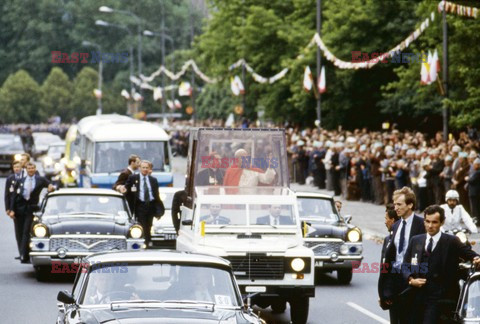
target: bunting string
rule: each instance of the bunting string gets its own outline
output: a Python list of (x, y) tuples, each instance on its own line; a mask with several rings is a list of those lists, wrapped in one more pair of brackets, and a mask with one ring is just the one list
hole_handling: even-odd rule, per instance
[(478, 18), (478, 8), (465, 6), (456, 4), (448, 1), (440, 1), (438, 5), (438, 11), (441, 12), (445, 10), (446, 13), (473, 18), (475, 19)]

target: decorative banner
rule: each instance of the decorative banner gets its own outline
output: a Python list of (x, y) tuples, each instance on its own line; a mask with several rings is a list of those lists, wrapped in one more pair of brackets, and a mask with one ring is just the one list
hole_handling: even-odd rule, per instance
[(322, 66), (320, 75), (318, 79), (318, 90), (320, 94), (326, 92), (326, 85), (325, 70), (325, 66)]
[(422, 62), (421, 69), (421, 84), (423, 85), (427, 85), (431, 84), (437, 80), (438, 73), (440, 70), (440, 63), (438, 57), (438, 53), (436, 49), (435, 50), (433, 54), (429, 51), (428, 50), (428, 55), (427, 62)]
[(234, 112), (238, 115), (244, 114), (243, 113), (243, 107), (240, 105), (238, 105), (234, 107)]
[(313, 86), (313, 77), (310, 69), (309, 66), (306, 66), (304, 72), (303, 84), (303, 88), (308, 92), (311, 91), (311, 90)]
[(156, 101), (160, 99), (162, 99), (163, 95), (162, 94), (162, 89), (159, 87), (155, 87), (153, 90), (153, 97), (154, 101)]
[(192, 94), (192, 90), (193, 90), (189, 82), (181, 82), (178, 90), (179, 96), (191, 96)]
[(175, 99), (174, 102), (174, 107), (178, 109), (182, 108), (182, 106), (181, 102), (177, 99)]
[(98, 99), (102, 98), (102, 91), (99, 89), (94, 89), (93, 92), (95, 97)]
[(478, 8), (459, 5), (451, 2), (445, 1), (440, 1), (438, 5), (438, 11), (441, 12), (444, 10), (448, 13), (453, 13), (460, 16), (464, 16), (476, 19), (477, 17), (478, 19)]
[(148, 77), (141, 75), (140, 76), (141, 79), (146, 82), (150, 82), (154, 80), (158, 76), (163, 73), (172, 80), (177, 80), (184, 75), (189, 67), (192, 67), (193, 71), (205, 82), (210, 83), (216, 83), (217, 81), (216, 79), (208, 77), (202, 72), (200, 70), (194, 61), (191, 59), (184, 63), (180, 71), (176, 74), (170, 71), (162, 65), (158, 70), (153, 73)]
[(230, 71), (236, 68), (243, 66), (245, 66), (245, 69), (251, 74), (253, 79), (257, 82), (262, 84), (267, 83), (271, 84), (279, 80), (284, 77), (289, 70), (288, 68), (285, 68), (274, 76), (267, 78), (260, 75), (255, 72), (252, 67), (248, 65), (244, 59), (242, 58), (235, 63), (230, 66), (229, 69)]
[(124, 98), (128, 100), (130, 99), (130, 95), (127, 90), (123, 89), (121, 92), (121, 96), (125, 97)]
[(135, 92), (133, 96), (133, 99), (136, 101), (143, 101), (144, 98), (140, 95), (140, 93)]
[(189, 106), (187, 106), (185, 111), (188, 115), (192, 115), (194, 111), (193, 107)]
[(245, 90), (241, 79), (237, 76), (230, 78), (231, 84), (231, 89), (234, 95), (237, 96), (245, 94)]
[(174, 109), (174, 105), (173, 101), (169, 100), (166, 101), (168, 107), (171, 109)]

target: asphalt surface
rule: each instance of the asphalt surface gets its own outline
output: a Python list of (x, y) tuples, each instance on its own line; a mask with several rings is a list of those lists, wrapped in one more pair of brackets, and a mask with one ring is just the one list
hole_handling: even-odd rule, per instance
[[(33, 268), (30, 264), (22, 264), (14, 259), (17, 253), (12, 221), (5, 214), (2, 198), (0, 217), (0, 323), (55, 323), (57, 311), (56, 297), (59, 290), (71, 290), (73, 280), (71, 276), (56, 277), (48, 282), (37, 282), (34, 275)], [(377, 285), (378, 273), (354, 273), (351, 285), (341, 285), (337, 282), (335, 273), (322, 275), (316, 288), (316, 297), (310, 300), (309, 324), (325, 323), (353, 324), (358, 323), (388, 323), (388, 314), (380, 309), (377, 302)], [(380, 236), (385, 234), (383, 222), (383, 207), (359, 202), (344, 202), (343, 215), (349, 214), (353, 216), (353, 223), (369, 234), (364, 239), (364, 262), (369, 264), (368, 269), (375, 262), (379, 262), (381, 246), (379, 242), (368, 238), (375, 235)], [(269, 323), (290, 323), (288, 307), (284, 314), (272, 314), (270, 309), (264, 309), (254, 308)], [(181, 187), (184, 181), (185, 159), (174, 158), (175, 186)], [(308, 186), (300, 186), (293, 185), (293, 189), (312, 191)], [(0, 178), (0, 189), (3, 198), (5, 178)]]

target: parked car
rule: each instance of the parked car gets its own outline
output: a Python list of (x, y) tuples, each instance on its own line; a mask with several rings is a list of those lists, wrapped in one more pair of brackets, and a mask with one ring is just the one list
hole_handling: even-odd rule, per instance
[(32, 132), (33, 141), (32, 154), (33, 158), (37, 158), (43, 155), (47, 152), (49, 145), (52, 143), (61, 141), (61, 138), (57, 135), (47, 132), (34, 132), (33, 134)]
[(36, 273), (37, 279), (41, 280), (50, 275), (52, 271), (52, 263), (70, 264), (82, 257), (96, 252), (105, 251), (128, 250), (139, 250), (144, 248), (144, 235), (142, 226), (136, 223), (129, 211), (126, 200), (123, 195), (113, 190), (103, 189), (61, 189), (46, 195), (43, 201), (41, 210), (35, 214), (31, 235), (31, 248), (30, 257)]
[(157, 247), (175, 249), (176, 245), (176, 240), (177, 236), (172, 220), (171, 214), (172, 202), (175, 192), (183, 189), (177, 188), (163, 187), (159, 187), (159, 191), (160, 197), (165, 207), (165, 214), (158, 220), (154, 218), (152, 227), (151, 232), (151, 238), (153, 246)]
[(25, 152), (23, 146), (20, 136), (12, 134), (0, 134), (0, 171), (8, 171), (12, 170), (12, 163), (16, 160), (21, 160), (21, 154)]
[(339, 282), (347, 284), (352, 280), (352, 269), (359, 267), (363, 258), (362, 231), (357, 227), (349, 224), (351, 217), (341, 217), (335, 206), (333, 197), (317, 193), (305, 192), (296, 192), (297, 202), (301, 221), (305, 225), (304, 230), (304, 245), (312, 250), (315, 255), (315, 266), (316, 272), (329, 272), (336, 271)]
[(61, 160), (64, 154), (65, 150), (65, 141), (55, 142), (50, 144), (47, 150), (46, 154), (42, 159), (42, 165), (45, 176), (49, 179), (51, 179), (59, 174), (62, 170), (62, 165)]
[(144, 251), (140, 252), (123, 252), (95, 254), (84, 259), (80, 265), (71, 294), (67, 291), (60, 291), (57, 297), (59, 310), (56, 324), (93, 323), (162, 323), (215, 324), (222, 323), (255, 324), (264, 323), (249, 308), (245, 308), (229, 262), (223, 259), (209, 255), (162, 251)]

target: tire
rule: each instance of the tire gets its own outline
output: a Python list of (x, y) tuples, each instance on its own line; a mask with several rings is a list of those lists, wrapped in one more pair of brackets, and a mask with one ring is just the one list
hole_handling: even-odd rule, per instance
[(337, 278), (340, 284), (348, 284), (351, 282), (353, 273), (351, 269), (340, 269), (342, 270), (337, 270)]
[(272, 312), (278, 314), (284, 313), (286, 309), (286, 301), (282, 299), (278, 299), (271, 303)]
[(307, 323), (309, 308), (309, 299), (310, 298), (301, 296), (302, 297), (295, 297), (289, 301), (290, 307), (290, 312), (291, 322), (294, 324), (305, 324)]
[(47, 281), (50, 277), (51, 272), (49, 267), (36, 266), (35, 269), (35, 276), (37, 280), (38, 281), (40, 282)]

